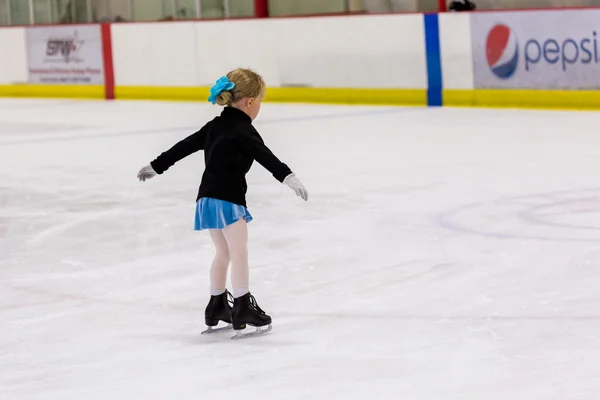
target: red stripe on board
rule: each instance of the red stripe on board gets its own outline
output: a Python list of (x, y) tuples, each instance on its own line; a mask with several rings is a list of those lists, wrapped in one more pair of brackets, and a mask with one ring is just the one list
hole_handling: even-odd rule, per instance
[(113, 54), (112, 49), (111, 24), (101, 24), (101, 29), (104, 68), (105, 90), (105, 98), (112, 101), (115, 97), (115, 81), (114, 77)]

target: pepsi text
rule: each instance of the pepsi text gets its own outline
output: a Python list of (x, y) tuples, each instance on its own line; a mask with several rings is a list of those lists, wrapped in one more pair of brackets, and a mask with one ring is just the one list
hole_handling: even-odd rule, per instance
[(550, 64), (555, 64), (560, 63), (563, 71), (566, 71), (569, 65), (573, 65), (579, 62), (582, 64), (599, 63), (598, 50), (597, 32), (593, 31), (592, 37), (584, 38), (577, 40), (570, 38), (565, 39), (560, 42), (554, 38), (549, 38), (542, 42), (536, 39), (530, 39), (526, 42), (524, 50), (525, 66), (526, 71), (530, 71), (535, 65), (544, 62)]

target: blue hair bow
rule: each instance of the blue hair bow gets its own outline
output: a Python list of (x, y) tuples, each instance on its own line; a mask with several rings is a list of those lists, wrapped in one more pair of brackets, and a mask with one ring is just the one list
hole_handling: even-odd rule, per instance
[(217, 80), (215, 85), (210, 89), (210, 95), (208, 99), (212, 104), (216, 104), (216, 100), (218, 96), (222, 91), (226, 90), (230, 90), (235, 87), (235, 83), (229, 81), (226, 76), (223, 76)]

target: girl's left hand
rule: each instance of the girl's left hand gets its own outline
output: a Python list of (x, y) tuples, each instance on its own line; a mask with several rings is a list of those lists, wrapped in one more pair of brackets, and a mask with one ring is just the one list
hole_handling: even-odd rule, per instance
[(153, 177), (157, 175), (157, 174), (154, 170), (151, 165), (148, 165), (144, 167), (139, 171), (137, 176), (140, 181), (144, 181)]

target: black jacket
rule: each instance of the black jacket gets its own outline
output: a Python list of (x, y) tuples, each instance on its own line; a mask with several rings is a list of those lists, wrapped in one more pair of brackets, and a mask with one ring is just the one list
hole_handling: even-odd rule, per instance
[(287, 165), (283, 163), (266, 147), (263, 140), (252, 124), (251, 118), (244, 112), (232, 107), (225, 107), (221, 114), (208, 123), (197, 132), (179, 142), (151, 162), (151, 166), (160, 175), (178, 161), (199, 150), (204, 150), (205, 167), (197, 198), (208, 197), (223, 200), (246, 207), (245, 195), (247, 190), (247, 185), (245, 177), (255, 160), (273, 174), (275, 178), (281, 182), (292, 172)]

